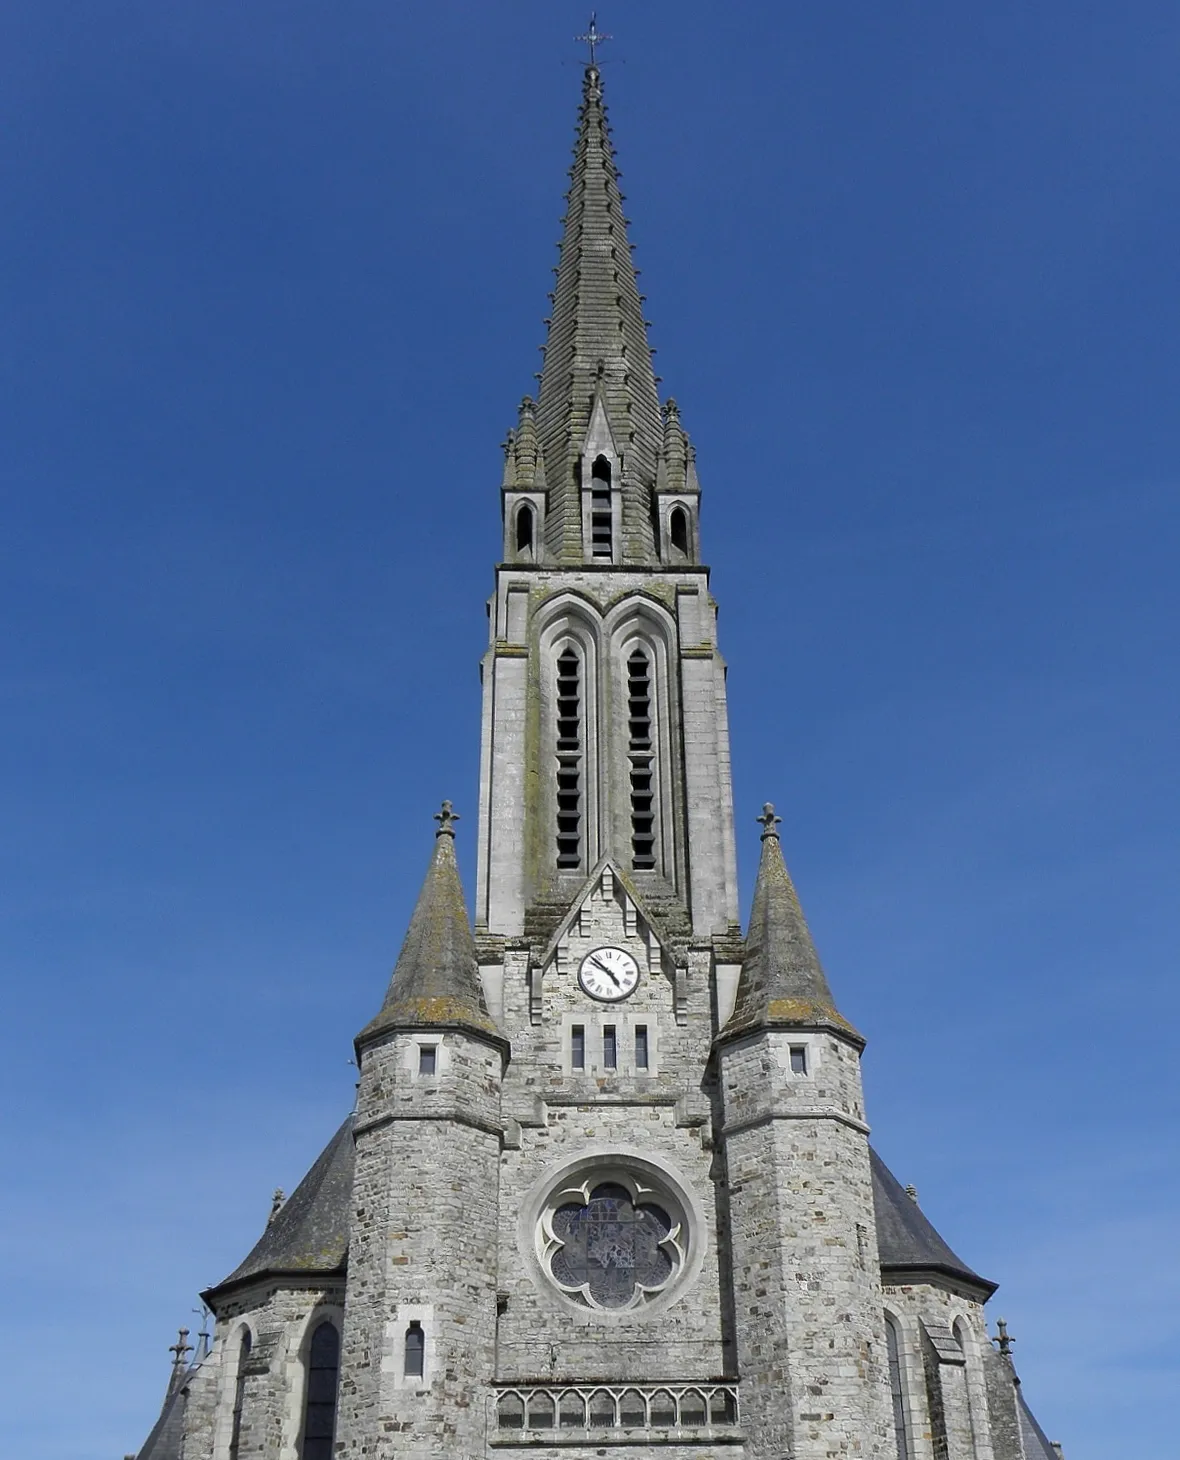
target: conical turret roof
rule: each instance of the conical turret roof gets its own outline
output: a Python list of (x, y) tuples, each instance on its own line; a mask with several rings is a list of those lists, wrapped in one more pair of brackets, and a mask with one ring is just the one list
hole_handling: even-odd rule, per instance
[(432, 858), (380, 1012), (357, 1036), (358, 1046), (386, 1029), (459, 1025), (499, 1042), (504, 1042), (488, 1012), (478, 974), (475, 946), (458, 869), (454, 844), (454, 815), (449, 802), (444, 802)]
[(726, 1038), (761, 1026), (830, 1027), (863, 1044), (863, 1039), (836, 1008), (797, 895), (783, 859), (774, 808), (768, 802), (763, 813), (762, 853), (746, 940), (746, 953), (739, 981), (733, 1014), (722, 1033)]
[(561, 558), (581, 558), (581, 514), (574, 468), (597, 404), (601, 403), (622, 462), (624, 557), (635, 561), (650, 557), (654, 549), (648, 499), (664, 434), (650, 347), (629, 242), (598, 67), (591, 64), (585, 71), (577, 139), (539, 395), (537, 419), (550, 491), (547, 523), (550, 548)]

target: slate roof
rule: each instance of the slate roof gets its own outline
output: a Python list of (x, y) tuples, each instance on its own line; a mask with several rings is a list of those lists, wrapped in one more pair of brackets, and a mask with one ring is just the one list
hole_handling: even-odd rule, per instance
[[(243, 1262), (221, 1283), (203, 1295), (207, 1300), (232, 1286), (264, 1275), (345, 1272), (349, 1216), (354, 1167), (353, 1118), (350, 1114)], [(976, 1290), (984, 1301), (997, 1286), (978, 1275), (953, 1252), (875, 1152), (871, 1151), (873, 1193), (882, 1273), (895, 1279), (945, 1276)]]
[(228, 1288), (265, 1275), (284, 1274), (334, 1273), (344, 1271), (348, 1242), (349, 1212), (354, 1169), (353, 1116), (348, 1117), (241, 1264), (225, 1279), (202, 1295), (215, 1310), (214, 1298)]
[(389, 1028), (459, 1026), (506, 1045), (488, 1012), (478, 974), (475, 946), (456, 860), (453, 833), (447, 820), (436, 835), (434, 852), (380, 1012), (357, 1036), (358, 1045)]
[(746, 953), (738, 983), (734, 1011), (720, 1037), (727, 1038), (761, 1027), (828, 1027), (850, 1036), (863, 1046), (863, 1038), (837, 1010), (794, 887), (784, 862), (772, 807), (768, 806), (760, 861), (746, 941)]
[(187, 1376), (179, 1386), (171, 1386), (158, 1419), (137, 1455), (136, 1460), (182, 1460), (184, 1435), (184, 1422), (187, 1397)]
[(883, 1277), (896, 1282), (928, 1280), (930, 1275), (947, 1277), (973, 1290), (983, 1302), (996, 1290), (997, 1285), (977, 1274), (953, 1252), (875, 1151), (871, 1150), (872, 1183), (880, 1260)]
[(1024, 1397), (1023, 1390), (1018, 1388), (1018, 1413), (1022, 1439), (1024, 1448), (1025, 1460), (1058, 1460), (1058, 1454), (1030, 1410)]
[(596, 400), (602, 401), (616, 446), (623, 454), (623, 545), (627, 559), (643, 561), (654, 556), (649, 494), (665, 434), (642, 303), (637, 284), (607, 120), (600, 72), (593, 64), (585, 70), (578, 130), (538, 400), (537, 422), (549, 488), (546, 538), (559, 558), (582, 560), (580, 500), (572, 466), (584, 442)]

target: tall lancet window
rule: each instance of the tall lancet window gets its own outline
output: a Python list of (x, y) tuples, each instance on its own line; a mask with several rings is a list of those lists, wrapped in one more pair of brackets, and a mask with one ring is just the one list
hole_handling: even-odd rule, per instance
[(556, 731), (556, 860), (559, 868), (578, 869), (582, 864), (583, 824), (582, 812), (583, 768), (583, 715), (581, 661), (576, 651), (567, 647), (557, 658), (556, 696), (557, 700)]
[(886, 1314), (886, 1331), (889, 1377), (894, 1428), (898, 1460), (910, 1460), (910, 1449), (907, 1435), (901, 1361), (900, 1337), (895, 1320)]
[(332, 1460), (336, 1412), (340, 1349), (339, 1333), (333, 1323), (326, 1321), (319, 1324), (313, 1333), (308, 1353), (307, 1382), (301, 1460)]
[(656, 863), (655, 767), (651, 660), (645, 650), (637, 648), (628, 658), (628, 748), (633, 867), (638, 870), (655, 868)]
[(613, 559), (612, 469), (609, 460), (601, 454), (594, 462), (592, 469), (590, 514), (591, 536), (591, 555), (595, 558)]
[(241, 1444), (247, 1373), (246, 1372), (252, 1347), (252, 1338), (248, 1329), (242, 1332), (239, 1348), (229, 1451), (229, 1460), (238, 1460)]

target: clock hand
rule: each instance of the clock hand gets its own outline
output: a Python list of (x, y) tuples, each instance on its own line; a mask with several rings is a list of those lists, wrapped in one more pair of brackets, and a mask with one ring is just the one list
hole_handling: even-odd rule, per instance
[(588, 961), (595, 967), (599, 969), (606, 974), (617, 987), (621, 986), (618, 979), (611, 969), (599, 961), (593, 954)]

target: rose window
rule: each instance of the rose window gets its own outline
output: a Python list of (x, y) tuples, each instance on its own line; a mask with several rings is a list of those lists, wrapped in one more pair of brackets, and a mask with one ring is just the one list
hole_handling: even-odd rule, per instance
[(541, 1243), (543, 1260), (555, 1284), (571, 1298), (592, 1308), (621, 1309), (640, 1305), (667, 1288), (684, 1264), (684, 1226), (678, 1202), (638, 1180), (629, 1172), (613, 1172), (594, 1175), (579, 1185), (566, 1187), (554, 1194), (542, 1218)]

